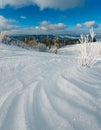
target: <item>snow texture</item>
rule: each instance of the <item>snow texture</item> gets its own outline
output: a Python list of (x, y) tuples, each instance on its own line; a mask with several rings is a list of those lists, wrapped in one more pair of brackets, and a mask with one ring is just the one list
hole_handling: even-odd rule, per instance
[(80, 45), (67, 46), (58, 50), (58, 54), (46, 53), (23, 49), (16, 46), (11, 46), (0, 43), (0, 130), (101, 130), (101, 42), (93, 44), (95, 45), (96, 63), (92, 67), (88, 68), (81, 67), (78, 63), (78, 59), (82, 57), (80, 57)]

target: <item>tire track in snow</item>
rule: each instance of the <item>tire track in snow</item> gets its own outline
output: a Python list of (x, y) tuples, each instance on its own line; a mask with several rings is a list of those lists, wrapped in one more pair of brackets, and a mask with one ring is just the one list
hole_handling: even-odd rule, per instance
[[(11, 86), (12, 84), (14, 88), (13, 88), (7, 92), (2, 96), (1, 95), (0, 102), (0, 127), (2, 130), (2, 127), (6, 119), (6, 117), (10, 108), (12, 105), (12, 103), (15, 97), (17, 96), (19, 92), (22, 88), (22, 84), (17, 80), (13, 81), (15, 82), (12, 82)], [(15, 84), (17, 85), (19, 86), (15, 86)]]

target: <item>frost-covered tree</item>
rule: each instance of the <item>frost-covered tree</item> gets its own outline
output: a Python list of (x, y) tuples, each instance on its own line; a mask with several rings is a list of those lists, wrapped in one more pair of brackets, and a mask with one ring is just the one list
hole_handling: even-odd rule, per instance
[(79, 42), (80, 41), (81, 44), (85, 43), (84, 42), (84, 37), (82, 33), (80, 36)]
[[(81, 48), (80, 47), (81, 53), (81, 58), (79, 62), (82, 66), (86, 66), (89, 67), (94, 63), (95, 57), (93, 53), (93, 44), (94, 43), (90, 42), (89, 41), (88, 35), (84, 36), (85, 35), (81, 35), (79, 40), (81, 44), (80, 46)], [(92, 38), (95, 38), (93, 37), (94, 35), (94, 31), (92, 31), (94, 30), (90, 31), (92, 35)]]
[(48, 36), (47, 35), (46, 42), (46, 43), (49, 49), (51, 49), (51, 38)]
[(59, 39), (58, 37), (55, 37), (54, 41), (53, 39), (54, 45), (53, 51), (56, 55), (57, 54), (57, 50), (60, 48)]
[(93, 26), (90, 30), (91, 41), (92, 43), (96, 34), (94, 32)]

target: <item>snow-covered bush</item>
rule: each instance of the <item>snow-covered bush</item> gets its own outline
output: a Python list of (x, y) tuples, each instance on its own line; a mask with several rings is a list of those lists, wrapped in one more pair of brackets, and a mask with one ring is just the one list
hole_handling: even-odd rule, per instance
[(7, 40), (7, 32), (5, 31), (1, 32), (0, 33), (0, 42), (1, 42), (5, 43)]
[[(89, 40), (88, 35), (84, 36), (85, 35), (81, 35), (79, 40), (81, 44), (80, 48), (81, 46), (80, 51), (81, 49), (81, 60), (80, 58), (79, 62), (82, 66), (86, 66), (89, 67), (94, 64), (95, 58), (94, 53), (94, 49), (93, 42), (89, 42)], [(93, 39), (95, 35), (93, 30), (90, 30), (90, 34), (92, 39)]]

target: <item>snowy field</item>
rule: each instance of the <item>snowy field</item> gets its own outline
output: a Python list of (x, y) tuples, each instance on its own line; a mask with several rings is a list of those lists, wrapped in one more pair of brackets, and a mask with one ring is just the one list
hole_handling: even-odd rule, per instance
[(68, 46), (59, 50), (57, 55), (52, 53), (48, 53), (38, 52), (31, 50), (26, 50), (18, 47), (6, 45), (0, 43), (0, 130), (101, 130), (101, 52), (98, 51), (101, 49), (101, 43), (94, 43), (97, 48), (95, 52), (96, 56), (96, 61), (94, 65), (89, 68), (87, 67), (83, 67), (78, 64), (78, 58), (80, 58), (79, 51), (79, 45)]

